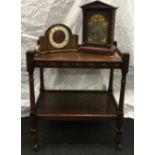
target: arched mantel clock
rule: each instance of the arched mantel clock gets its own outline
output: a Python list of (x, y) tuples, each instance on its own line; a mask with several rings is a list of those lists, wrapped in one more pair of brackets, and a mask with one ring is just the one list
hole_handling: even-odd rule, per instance
[(40, 37), (38, 42), (37, 51), (42, 54), (52, 52), (73, 52), (77, 51), (78, 45), (78, 37), (77, 35), (73, 35), (70, 29), (66, 25), (62, 24), (56, 24), (51, 26), (46, 30), (45, 35), (45, 36)]

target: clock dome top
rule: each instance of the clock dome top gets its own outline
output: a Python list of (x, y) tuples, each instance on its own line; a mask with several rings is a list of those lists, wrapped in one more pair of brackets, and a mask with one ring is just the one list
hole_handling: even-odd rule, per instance
[(92, 9), (90, 8), (94, 9), (92, 8), (96, 9), (94, 8), (108, 9), (117, 9), (117, 7), (115, 7), (100, 1), (95, 1), (81, 6), (83, 8), (89, 8)]

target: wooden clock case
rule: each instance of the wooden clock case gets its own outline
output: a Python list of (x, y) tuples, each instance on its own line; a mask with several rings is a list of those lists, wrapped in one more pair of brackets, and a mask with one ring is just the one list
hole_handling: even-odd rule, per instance
[[(73, 33), (71, 32), (70, 28), (63, 24), (56, 24), (51, 26), (46, 30), (45, 35), (40, 37), (37, 44), (38, 44), (38, 48), (37, 51), (41, 54), (52, 52), (54, 53), (55, 52), (62, 52), (60, 51), (64, 52), (62, 51), (67, 52), (73, 52), (77, 51), (78, 47), (78, 35), (71, 34)], [(70, 37), (68, 44), (64, 47), (60, 49), (58, 49), (52, 46), (49, 40), (49, 35), (51, 28), (55, 27), (56, 26), (60, 26), (64, 27), (68, 30)], [(63, 37), (62, 39), (60, 35), (58, 39), (59, 43), (61, 39), (62, 41), (63, 39)]]
[[(114, 31), (115, 19), (116, 7), (111, 6), (99, 1), (97, 1), (81, 6), (83, 13), (83, 41), (82, 45), (79, 50), (82, 51), (92, 53), (93, 53), (112, 55), (116, 48), (114, 44)], [(102, 43), (103, 42), (93, 42), (89, 41), (89, 27), (88, 23), (91, 17), (96, 14), (100, 14), (102, 16), (107, 20), (108, 24), (107, 31), (107, 35), (106, 42)]]

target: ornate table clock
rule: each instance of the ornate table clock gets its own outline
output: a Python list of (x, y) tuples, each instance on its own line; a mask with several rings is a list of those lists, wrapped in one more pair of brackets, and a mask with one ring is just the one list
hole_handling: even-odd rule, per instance
[(80, 46), (80, 51), (90, 52), (92, 53), (109, 54), (109, 55), (113, 53), (115, 51), (114, 40), (113, 41), (114, 35), (114, 29), (115, 17), (115, 13), (117, 8), (111, 6), (99, 1), (95, 1), (95, 2), (90, 3), (82, 6), (83, 16), (83, 43), (81, 47)]
[(78, 37), (77, 35), (73, 35), (71, 31), (66, 25), (60, 24), (56, 24), (51, 26), (46, 30), (45, 35), (45, 36), (40, 37), (38, 43), (37, 49), (36, 50), (41, 54), (43, 54), (51, 52), (73, 52), (77, 51), (78, 43)]

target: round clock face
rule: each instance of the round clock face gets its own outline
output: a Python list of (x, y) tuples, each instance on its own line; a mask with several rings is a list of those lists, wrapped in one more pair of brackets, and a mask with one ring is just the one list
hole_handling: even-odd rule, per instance
[(70, 35), (69, 31), (65, 26), (61, 25), (56, 25), (50, 29), (49, 36), (49, 41), (51, 45), (55, 48), (59, 49), (63, 48), (68, 44), (70, 39)]

